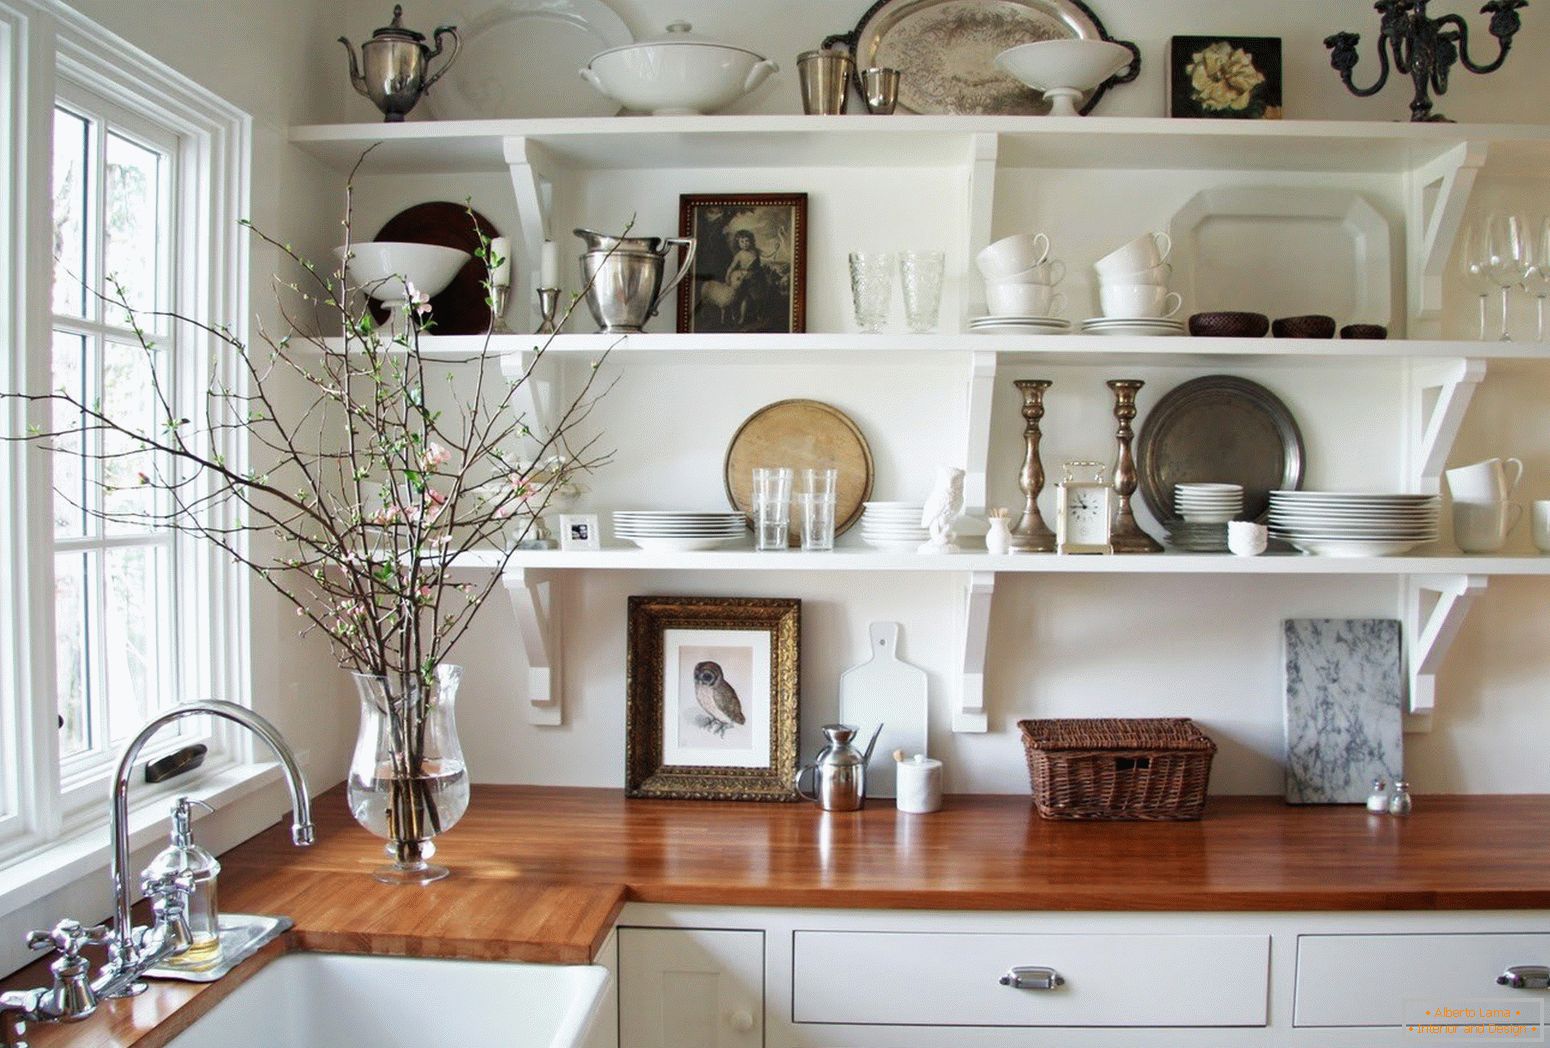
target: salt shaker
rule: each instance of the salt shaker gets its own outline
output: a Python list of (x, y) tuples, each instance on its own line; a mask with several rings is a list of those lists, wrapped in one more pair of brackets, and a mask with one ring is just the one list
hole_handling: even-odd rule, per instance
[(1366, 802), (1366, 807), (1369, 812), (1380, 814), (1387, 814), (1390, 809), (1390, 800), (1386, 781), (1380, 778), (1375, 778), (1372, 782), (1372, 790)]
[(1411, 814), (1413, 807), (1413, 802), (1409, 790), (1408, 782), (1401, 780), (1395, 782), (1393, 795), (1389, 798), (1388, 809), (1389, 814), (1402, 816)]
[(896, 768), (896, 804), (899, 811), (910, 813), (930, 813), (940, 810), (942, 803), (942, 761), (917, 754), (910, 758), (898, 761)]

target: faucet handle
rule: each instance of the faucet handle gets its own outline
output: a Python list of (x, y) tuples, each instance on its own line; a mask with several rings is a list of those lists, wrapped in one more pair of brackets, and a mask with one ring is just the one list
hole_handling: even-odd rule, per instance
[(70, 960), (79, 959), (81, 951), (87, 946), (106, 943), (110, 937), (106, 925), (101, 924), (88, 928), (73, 919), (63, 919), (50, 931), (31, 931), (27, 937), (27, 946), (34, 951), (57, 951)]

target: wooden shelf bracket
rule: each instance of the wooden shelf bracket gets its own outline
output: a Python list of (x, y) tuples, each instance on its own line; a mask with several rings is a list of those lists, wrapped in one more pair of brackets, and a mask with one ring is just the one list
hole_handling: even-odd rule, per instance
[(984, 704), (984, 676), (991, 608), (996, 576), (994, 572), (969, 572), (966, 582), (960, 637), (961, 657), (958, 701), (953, 711), (952, 724), (954, 733), (984, 733), (988, 731), (988, 719)]
[(1476, 177), (1486, 161), (1488, 146), (1482, 142), (1463, 142), (1405, 174), (1405, 202), (1407, 241), (1412, 247), (1407, 253), (1409, 312), (1408, 338), (1434, 337), (1440, 324), (1443, 279)]
[[(1439, 576), (1416, 576), (1406, 581), (1406, 607), (1403, 621), (1405, 652), (1408, 665), (1409, 713), (1414, 717), (1428, 718), (1435, 708), (1435, 677), (1475, 598), (1484, 591), (1488, 583), (1488, 576), (1462, 574)], [(1424, 721), (1416, 726), (1423, 729), (1430, 726)]]
[(1455, 359), (1414, 365), (1409, 374), (1407, 433), (1404, 483), (1410, 492), (1433, 494), (1440, 492), (1440, 477), (1472, 397), (1487, 371), (1486, 361), (1478, 359)]
[(520, 642), (525, 652), (527, 665), (525, 693), (518, 698), (529, 723), (545, 726), (561, 725), (563, 714), (560, 659), (561, 617), (556, 585), (547, 572), (508, 566), (503, 575), (503, 581), (515, 611)]

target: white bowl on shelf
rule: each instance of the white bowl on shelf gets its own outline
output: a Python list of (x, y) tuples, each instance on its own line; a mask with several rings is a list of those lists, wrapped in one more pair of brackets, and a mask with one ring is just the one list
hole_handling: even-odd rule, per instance
[(406, 283), (430, 298), (440, 294), (473, 256), (462, 250), (438, 245), (404, 242), (372, 241), (337, 247), (334, 252), (345, 266), (349, 277), (363, 292), (389, 309), (394, 322), (400, 318), (406, 301)]
[(1041, 91), (1052, 104), (1051, 116), (1078, 116), (1077, 102), (1131, 62), (1133, 57), (1128, 49), (1117, 43), (1099, 40), (1066, 39), (1038, 41), (1009, 48), (996, 56), (995, 63), (998, 68), (1036, 90)]
[(776, 63), (746, 48), (715, 42), (693, 35), (689, 22), (674, 22), (660, 38), (601, 51), (578, 74), (602, 94), (629, 109), (663, 115), (715, 113), (752, 90), (780, 68)]

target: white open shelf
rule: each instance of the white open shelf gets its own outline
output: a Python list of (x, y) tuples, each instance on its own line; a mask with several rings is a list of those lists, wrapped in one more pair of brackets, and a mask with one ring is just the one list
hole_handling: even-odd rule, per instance
[(1550, 157), (1550, 129), (1533, 125), (1471, 125), (1354, 121), (1226, 121), (1120, 117), (1023, 117), (898, 115), (890, 117), (762, 115), (448, 121), (297, 126), (290, 131), (291, 141), (337, 169), (349, 169), (366, 146), (380, 142), (363, 170), (374, 173), (503, 171), (508, 167), (507, 139), (523, 139), (538, 144), (556, 165), (597, 169), (721, 167), (939, 167), (963, 164), (976, 136), (997, 136), (1003, 166), (1033, 168), (1101, 168), (1401, 172), (1424, 165), (1464, 142), (1491, 142), (1504, 161), (1530, 164)]

